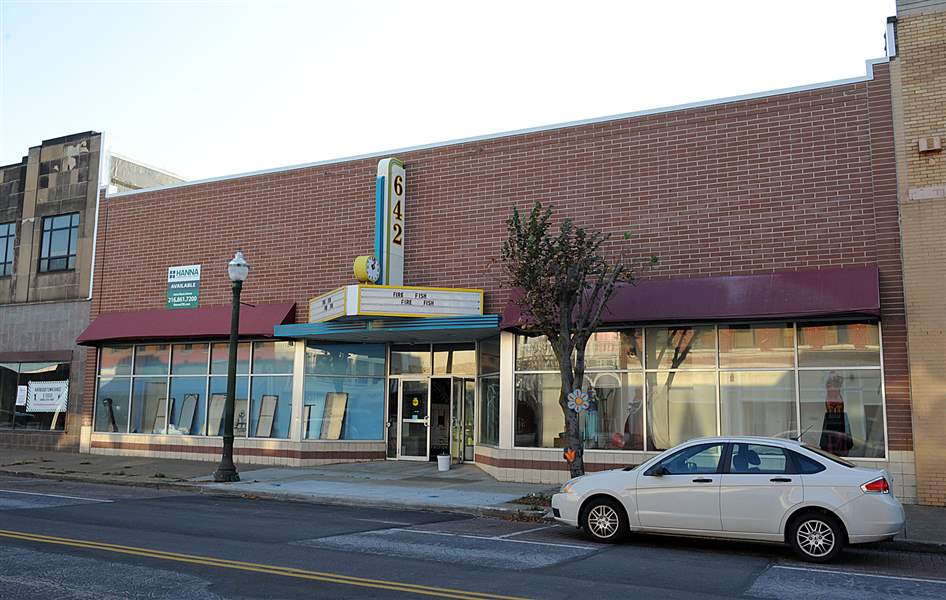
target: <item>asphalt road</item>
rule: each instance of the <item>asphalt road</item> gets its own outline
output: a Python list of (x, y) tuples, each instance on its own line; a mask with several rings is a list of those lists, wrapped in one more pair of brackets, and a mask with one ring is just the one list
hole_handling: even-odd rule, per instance
[(598, 598), (770, 598), (779, 599), (946, 598), (946, 555), (893, 551), (879, 546), (849, 550), (838, 563), (825, 567), (796, 562), (785, 548), (773, 546), (639, 536), (622, 545), (595, 545), (570, 528), (539, 523), (519, 523), (439, 513), (324, 506), (110, 486), (0, 477), (0, 599), (128, 599), (173, 600), (344, 598)]

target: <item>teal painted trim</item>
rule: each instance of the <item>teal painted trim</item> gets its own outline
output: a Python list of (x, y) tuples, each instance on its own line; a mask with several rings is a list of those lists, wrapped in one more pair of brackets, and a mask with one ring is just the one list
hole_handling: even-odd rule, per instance
[(486, 329), (495, 328), (498, 332), (500, 315), (480, 315), (465, 317), (422, 318), (397, 318), (350, 321), (278, 325), (274, 327), (274, 337), (288, 337), (292, 338), (319, 335), (328, 335), (346, 333), (368, 332), (368, 331), (381, 333), (387, 331), (394, 333), (406, 331), (459, 331), (473, 329)]
[[(375, 225), (375, 257), (381, 267), (384, 265), (383, 247), (384, 239), (384, 219), (385, 215), (384, 200), (384, 190), (385, 176), (380, 176), (376, 178), (376, 196)], [(376, 284), (381, 285), (386, 285), (384, 268)]]

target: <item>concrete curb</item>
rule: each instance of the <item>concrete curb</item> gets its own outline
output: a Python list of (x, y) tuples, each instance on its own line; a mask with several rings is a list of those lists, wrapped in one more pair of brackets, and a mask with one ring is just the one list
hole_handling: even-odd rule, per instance
[(355, 498), (347, 496), (317, 496), (287, 492), (260, 491), (222, 488), (197, 485), (203, 494), (233, 496), (249, 499), (264, 499), (334, 506), (353, 506), (363, 508), (377, 508), (448, 513), (472, 516), (508, 519), (545, 521), (550, 520), (547, 511), (529, 511), (525, 507), (521, 509), (511, 506), (456, 506), (419, 502), (404, 502)]
[(25, 478), (41, 479), (85, 483), (139, 487), (159, 489), (193, 490), (200, 487), (194, 484), (181, 481), (143, 480), (120, 478), (110, 478), (98, 476), (85, 477), (75, 474), (38, 473), (31, 471), (19, 471), (0, 469), (0, 475), (4, 475)]

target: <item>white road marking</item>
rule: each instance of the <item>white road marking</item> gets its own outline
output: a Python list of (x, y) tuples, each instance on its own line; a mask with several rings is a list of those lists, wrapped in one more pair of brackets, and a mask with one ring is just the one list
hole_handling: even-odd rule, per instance
[(395, 525), (404, 526), (409, 526), (413, 524), (409, 522), (403, 522), (375, 519), (357, 518), (353, 520), (376, 523)]
[(0, 489), (0, 493), (18, 494), (49, 497), (93, 502), (106, 503), (111, 503), (115, 501), (106, 499), (96, 499), (72, 496), (54, 494), (30, 492), (10, 490), (4, 490)]
[(932, 579), (874, 574), (854, 571), (844, 571), (840, 570), (790, 566), (776, 565), (770, 568), (776, 569), (791, 570), (840, 575), (868, 577), (907, 581), (925, 583), (930, 583), (946, 585), (946, 580), (939, 579)]
[(546, 525), (548, 526), (539, 527), (522, 531), (496, 536), (493, 536), (493, 539), (504, 539), (516, 536), (534, 532), (557, 527), (557, 525)]
[(443, 532), (421, 530), (392, 528), (388, 531), (394, 531), (453, 537), (482, 540), (496, 541), (545, 546), (589, 550), (597, 550), (598, 548), (594, 546), (579, 545), (519, 540), (502, 538), (491, 536), (481, 536), (469, 534), (458, 534)]

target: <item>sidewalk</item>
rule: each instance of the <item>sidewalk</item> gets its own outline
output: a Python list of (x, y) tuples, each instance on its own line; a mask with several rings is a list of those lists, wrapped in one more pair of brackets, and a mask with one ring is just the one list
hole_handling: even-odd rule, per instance
[(449, 471), (440, 473), (433, 462), (381, 461), (327, 465), (313, 468), (267, 467), (263, 465), (238, 465), (241, 481), (236, 483), (214, 483), (211, 478), (217, 463), (171, 459), (1, 449), (0, 454), (0, 474), (114, 484), (183, 489), (202, 492), (331, 504), (402, 508), (406, 509), (452, 511), (491, 516), (541, 517), (545, 511), (532, 511), (529, 506), (511, 502), (533, 493), (550, 493), (556, 490), (546, 485), (499, 482), (474, 465), (456, 465)]
[[(493, 516), (542, 517), (542, 511), (531, 511), (527, 505), (511, 502), (533, 493), (546, 494), (556, 490), (544, 485), (499, 482), (473, 465), (459, 465), (444, 473), (437, 472), (436, 463), (395, 461), (382, 461), (328, 465), (315, 468), (267, 467), (260, 465), (238, 465), (242, 481), (230, 484), (212, 483), (212, 475), (217, 463), (154, 458), (97, 455), (12, 449), (1, 449), (0, 454), (0, 474), (101, 483), (183, 489), (201, 493), (216, 493), (256, 498), (269, 498), (317, 503), (447, 511)], [(906, 505), (907, 522), (904, 534), (897, 539), (901, 547), (946, 552), (946, 508)]]

